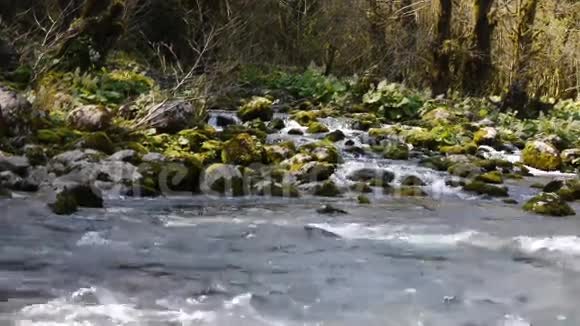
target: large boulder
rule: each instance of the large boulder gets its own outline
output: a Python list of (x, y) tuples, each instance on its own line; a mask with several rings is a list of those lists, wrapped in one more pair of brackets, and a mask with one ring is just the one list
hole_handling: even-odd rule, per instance
[(0, 87), (0, 137), (2, 133), (4, 133), (9, 136), (22, 136), (30, 133), (32, 129), (37, 116), (30, 102), (22, 96), (12, 91), (5, 87)]
[(524, 210), (538, 214), (559, 217), (575, 215), (575, 211), (558, 195), (555, 193), (548, 193), (544, 192), (529, 200), (523, 207)]
[(30, 166), (30, 163), (27, 157), (21, 156), (10, 156), (0, 153), (0, 172), (4, 171), (8, 171), (13, 172), (20, 175), (24, 175)]
[(249, 134), (244, 133), (237, 135), (225, 143), (224, 143), (221, 154), (222, 162), (226, 164), (245, 165), (249, 165), (253, 163), (259, 163), (264, 161), (264, 149), (260, 142), (254, 137)]
[(559, 170), (562, 164), (562, 160), (560, 156), (560, 153), (554, 145), (543, 141), (535, 140), (527, 143), (522, 153), (522, 160), (524, 164), (545, 171), (550, 171)]
[(192, 128), (196, 124), (204, 120), (202, 114), (202, 109), (194, 107), (191, 103), (184, 101), (169, 101), (156, 105), (149, 109), (146, 116), (140, 120), (137, 124), (138, 127), (144, 127), (155, 128), (160, 133), (166, 133), (173, 134), (183, 130)]
[(78, 108), (70, 112), (68, 118), (69, 124), (75, 129), (85, 131), (92, 131), (90, 132), (106, 130), (111, 124), (113, 115), (106, 107), (99, 105), (87, 105)]
[(249, 193), (249, 187), (245, 184), (243, 175), (239, 167), (233, 165), (216, 163), (208, 167), (204, 172), (202, 186), (202, 190), (207, 193), (217, 193), (232, 196), (243, 196)]
[(272, 119), (274, 113), (272, 107), (272, 101), (266, 98), (262, 97), (255, 97), (249, 102), (242, 106), (238, 112), (238, 117), (243, 121), (249, 121), (253, 120), (258, 119), (262, 121), (268, 121)]

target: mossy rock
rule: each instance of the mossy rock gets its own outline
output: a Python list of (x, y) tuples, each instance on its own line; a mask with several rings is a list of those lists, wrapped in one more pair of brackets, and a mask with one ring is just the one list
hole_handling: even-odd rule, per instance
[(190, 129), (186, 130), (182, 130), (177, 134), (178, 138), (178, 143), (184, 148), (190, 151), (195, 152), (199, 151), (204, 143), (210, 139), (206, 134), (198, 130), (194, 129)]
[(42, 129), (38, 130), (36, 134), (36, 138), (40, 143), (50, 145), (60, 145), (68, 143), (78, 139), (82, 137), (82, 133), (66, 128), (56, 128), (54, 129)]
[(510, 170), (514, 168), (514, 164), (511, 162), (505, 160), (497, 159), (482, 159), (484, 160), (479, 160), (475, 162), (476, 165), (484, 169), (484, 170), (489, 172), (494, 171), (498, 169), (506, 170)]
[(294, 185), (286, 183), (282, 184), (282, 183), (264, 181), (259, 183), (254, 186), (254, 194), (261, 196), (283, 197), (290, 198), (296, 198), (301, 196), (298, 190)]
[(403, 197), (425, 197), (429, 195), (420, 187), (416, 186), (415, 186), (401, 186), (398, 190), (398, 194)]
[(571, 201), (580, 200), (580, 180), (576, 179), (572, 179), (568, 180), (555, 180), (550, 182), (543, 187), (543, 192), (549, 193), (553, 192), (558, 194), (563, 200), (567, 201)]
[(407, 133), (405, 137), (405, 141), (415, 147), (433, 150), (437, 150), (439, 143), (432, 133), (427, 131), (419, 130), (415, 130)]
[(106, 133), (102, 132), (97, 132), (91, 133), (85, 135), (81, 141), (81, 147), (87, 149), (92, 149), (103, 152), (107, 154), (113, 154), (115, 150), (113, 143)]
[(71, 192), (67, 191), (61, 191), (56, 196), (56, 201), (48, 205), (54, 214), (61, 215), (69, 215), (73, 214), (78, 211), (78, 203), (75, 197)]
[(336, 130), (327, 134), (324, 139), (328, 141), (335, 142), (341, 141), (345, 139), (346, 137), (344, 133), (340, 130)]
[(362, 195), (358, 195), (360, 196), (357, 196), (357, 200), (359, 204), (363, 205), (367, 205), (371, 204), (371, 200), (367, 197), (369, 196)]
[(301, 164), (296, 164), (290, 168), (290, 171), (293, 172), (298, 180), (305, 183), (310, 182), (324, 181), (329, 179), (336, 170), (336, 165), (325, 162), (318, 162), (314, 161)]
[(352, 129), (364, 131), (368, 131), (373, 128), (379, 128), (381, 124), (379, 120), (374, 113), (359, 113), (357, 114), (353, 114), (352, 117), (353, 122), (352, 123)]
[(24, 154), (28, 159), (31, 165), (33, 166), (37, 166), (44, 165), (47, 163), (48, 159), (45, 149), (41, 146), (31, 145), (24, 147)]
[(442, 146), (438, 149), (441, 153), (450, 155), (467, 154), (474, 155), (477, 151), (478, 146), (474, 143), (466, 143), (468, 144), (460, 145)]
[(401, 181), (401, 185), (406, 186), (426, 186), (426, 183), (420, 178), (414, 175), (408, 175), (410, 176), (405, 176)]
[(559, 151), (551, 144), (540, 141), (532, 141), (527, 143), (522, 153), (522, 162), (527, 165), (545, 171), (552, 171), (559, 170), (562, 164), (562, 162)]
[(380, 187), (387, 185), (395, 179), (395, 174), (390, 171), (381, 169), (365, 168), (361, 168), (363, 169), (356, 170), (349, 174), (347, 177), (349, 180), (357, 182), (370, 182), (369, 186)]
[(526, 211), (531, 212), (542, 215), (552, 216), (559, 217), (570, 216), (575, 215), (575, 211), (557, 194), (553, 193), (547, 193), (543, 192), (529, 200), (522, 208)]
[(493, 172), (489, 172), (476, 176), (475, 180), (491, 184), (502, 184), (503, 182), (503, 176), (501, 172), (497, 171), (491, 171)]
[(486, 127), (479, 130), (474, 134), (474, 138), (473, 140), (475, 144), (479, 146), (486, 145), (494, 147), (500, 144), (500, 137), (499, 132), (494, 128), (490, 127)]
[(304, 135), (304, 133), (301, 129), (295, 128), (291, 129), (288, 132), (289, 135), (300, 135), (298, 136)]
[(227, 141), (233, 138), (237, 135), (242, 134), (249, 134), (258, 138), (259, 141), (264, 143), (268, 137), (267, 133), (263, 131), (258, 129), (248, 128), (247, 126), (239, 125), (228, 125), (219, 135), (219, 139), (223, 141)]
[(518, 201), (514, 199), (510, 198), (506, 198), (508, 199), (503, 199), (502, 202), (506, 204), (513, 205), (517, 205), (518, 203)]
[(313, 159), (319, 162), (325, 162), (329, 163), (334, 164), (342, 163), (342, 158), (340, 153), (337, 147), (333, 143), (329, 141), (324, 140), (304, 145), (298, 149), (300, 153), (308, 154), (313, 157)]
[(384, 147), (383, 153), (383, 157), (387, 159), (396, 160), (408, 160), (409, 158), (409, 149), (407, 145), (403, 143), (393, 142), (395, 143), (391, 143)]
[(386, 128), (370, 128), (368, 131), (369, 136), (372, 137), (382, 139), (386, 138), (390, 136), (395, 136), (400, 132), (399, 128), (393, 127), (390, 127)]
[(306, 127), (310, 125), (311, 123), (319, 121), (318, 120), (318, 118), (323, 116), (323, 112), (319, 110), (316, 110), (312, 111), (302, 111), (294, 112), (291, 116), (292, 119), (296, 121), (301, 125)]
[(363, 182), (358, 182), (352, 185), (351, 185), (350, 189), (355, 192), (364, 193), (372, 193), (373, 191), (373, 190), (367, 183)]
[(457, 116), (446, 107), (439, 107), (429, 111), (422, 115), (421, 119), (430, 126), (446, 125), (457, 120)]
[(472, 181), (468, 183), (462, 188), (466, 191), (476, 193), (480, 195), (487, 195), (493, 197), (509, 197), (508, 190), (506, 187), (501, 187), (492, 185), (479, 181)]
[(285, 128), (285, 124), (284, 120), (280, 119), (273, 119), (268, 125), (269, 128), (275, 130), (281, 130)]
[(226, 164), (245, 165), (249, 165), (253, 163), (259, 163), (264, 161), (264, 149), (257, 139), (248, 134), (239, 134), (225, 143), (221, 151), (222, 162)]
[(312, 122), (308, 125), (307, 132), (308, 133), (312, 134), (321, 133), (325, 133), (329, 131), (328, 127), (321, 123), (316, 121), (317, 122)]
[(8, 190), (0, 186), (0, 199), (7, 199), (12, 198), (12, 193)]
[(458, 176), (463, 178), (480, 174), (482, 172), (480, 168), (474, 165), (467, 163), (455, 163), (448, 168), (448, 172), (452, 175)]
[(284, 144), (273, 145), (265, 146), (265, 150), (267, 163), (279, 163), (291, 157), (295, 154), (295, 148), (292, 146), (284, 146)]
[(434, 156), (436, 157), (431, 157), (423, 159), (419, 162), (419, 165), (435, 170), (440, 171), (448, 171), (448, 170), (454, 163), (450, 160), (440, 157)]
[(328, 197), (336, 197), (340, 196), (342, 192), (341, 191), (336, 184), (332, 181), (326, 181), (320, 185), (317, 185), (314, 190), (314, 194), (315, 196)]
[(222, 194), (238, 197), (249, 194), (249, 185), (244, 181), (244, 176), (238, 167), (232, 165), (222, 164), (213, 164), (206, 169), (204, 175), (204, 183), (208, 190)]

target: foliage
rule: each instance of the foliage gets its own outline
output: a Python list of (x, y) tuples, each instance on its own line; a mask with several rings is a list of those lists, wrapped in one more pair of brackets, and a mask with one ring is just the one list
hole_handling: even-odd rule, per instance
[(264, 86), (273, 90), (282, 90), (295, 97), (301, 99), (311, 99), (320, 102), (326, 103), (336, 99), (344, 94), (347, 90), (347, 85), (338, 78), (330, 76), (326, 76), (314, 69), (308, 69), (301, 73), (286, 72), (281, 70), (265, 73), (254, 67), (247, 67), (242, 74), (242, 80), (251, 85), (257, 85)]
[(379, 114), (389, 121), (399, 121), (413, 119), (419, 117), (419, 110), (423, 105), (424, 101), (419, 94), (410, 90), (399, 84), (382, 81), (377, 86), (370, 89), (363, 97), (363, 103), (374, 110), (377, 110)]

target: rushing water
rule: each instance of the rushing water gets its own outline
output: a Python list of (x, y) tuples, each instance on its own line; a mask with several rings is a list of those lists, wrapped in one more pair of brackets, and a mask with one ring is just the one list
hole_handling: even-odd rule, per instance
[[(110, 200), (105, 210), (86, 210), (67, 218), (51, 215), (42, 204), (20, 199), (0, 202), (0, 326), (70, 326), (309, 325), (408, 325), (461, 326), (580, 325), (580, 219), (550, 219), (526, 214), (520, 207), (478, 198), (446, 186), (440, 173), (419, 167), (411, 162), (394, 162), (373, 158), (354, 158), (350, 157), (332, 178), (345, 184), (347, 172), (363, 166), (390, 169), (399, 175), (414, 174), (423, 177), (432, 196), (425, 199), (375, 198), (372, 206), (360, 206), (350, 197), (324, 200), (347, 211), (348, 215), (326, 216), (317, 214), (322, 199), (214, 198), (210, 197)], [(510, 191), (520, 202), (534, 192), (521, 183), (509, 183)], [(308, 142), (312, 137), (288, 136), (283, 133), (277, 136)], [(345, 129), (340, 121), (325, 121), (333, 128)], [(347, 136), (356, 137), (357, 131), (347, 131)]]

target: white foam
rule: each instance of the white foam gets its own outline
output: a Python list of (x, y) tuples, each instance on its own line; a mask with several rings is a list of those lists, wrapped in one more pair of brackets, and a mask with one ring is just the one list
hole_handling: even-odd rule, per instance
[(515, 243), (524, 253), (534, 253), (542, 251), (553, 252), (558, 252), (569, 255), (580, 256), (580, 237), (574, 236), (558, 236), (541, 238), (537, 238), (525, 236), (522, 236), (514, 238)]
[(106, 246), (110, 244), (111, 242), (110, 240), (103, 238), (102, 234), (99, 232), (88, 232), (84, 234), (82, 238), (77, 241), (77, 246)]

